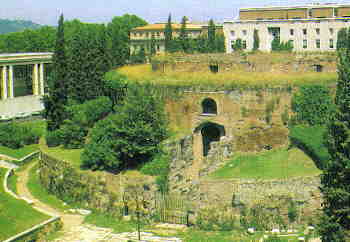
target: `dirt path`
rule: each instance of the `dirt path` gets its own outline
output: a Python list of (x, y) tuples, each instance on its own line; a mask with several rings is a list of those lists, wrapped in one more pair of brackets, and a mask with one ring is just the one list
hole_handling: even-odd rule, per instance
[(34, 197), (32, 195), (29, 190), (28, 191), (27, 185), (29, 178), (29, 172), (32, 168), (32, 167), (36, 165), (37, 162), (33, 162), (33, 163), (29, 165), (26, 169), (18, 173), (17, 189), (18, 193), (21, 197), (24, 197), (29, 199), (33, 201), (34, 203), (33, 207), (37, 208), (40, 210), (44, 210), (52, 214), (60, 216), (63, 223), (63, 231), (64, 233), (69, 232), (76, 227), (81, 225), (83, 221), (84, 217), (80, 215), (76, 215), (68, 214), (61, 212), (43, 203)]

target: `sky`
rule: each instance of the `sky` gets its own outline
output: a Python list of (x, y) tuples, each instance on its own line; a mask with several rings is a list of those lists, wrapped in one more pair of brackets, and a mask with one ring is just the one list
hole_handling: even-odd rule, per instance
[(226, 20), (231, 20), (237, 17), (239, 8), (246, 7), (255, 7), (277, 5), (282, 5), (280, 6), (318, 3), (350, 3), (350, 0), (340, 0), (336, 1), (326, 0), (317, 0), (319, 1), (308, 0), (213, 0), (116, 0), (1, 0), (0, 19), (15, 19), (30, 20), (36, 23), (44, 25), (57, 25), (58, 17), (62, 12), (67, 20), (78, 19), (84, 22), (108, 23), (115, 16), (119, 16), (126, 13), (135, 14), (150, 23), (161, 22), (166, 22), (168, 14), (171, 13), (174, 21), (180, 22), (182, 16), (187, 16), (191, 21), (202, 22), (207, 21), (211, 18), (218, 22), (222, 22)]

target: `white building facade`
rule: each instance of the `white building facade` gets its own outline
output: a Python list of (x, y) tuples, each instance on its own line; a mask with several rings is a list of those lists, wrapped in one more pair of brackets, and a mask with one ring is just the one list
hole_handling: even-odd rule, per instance
[(340, 29), (350, 27), (350, 17), (334, 17), (330, 18), (316, 18), (294, 19), (267, 19), (241, 20), (225, 22), (223, 26), (226, 43), (226, 52), (231, 54), (234, 50), (233, 45), (237, 38), (241, 40), (243, 49), (249, 51), (253, 49), (254, 37), (254, 32), (256, 29), (259, 37), (259, 50), (264, 51), (271, 51), (271, 44), (276, 35), (278, 36), (281, 42), (291, 42), (293, 46), (293, 51), (299, 52), (306, 51), (332, 51), (336, 49), (337, 38), (337, 34)]

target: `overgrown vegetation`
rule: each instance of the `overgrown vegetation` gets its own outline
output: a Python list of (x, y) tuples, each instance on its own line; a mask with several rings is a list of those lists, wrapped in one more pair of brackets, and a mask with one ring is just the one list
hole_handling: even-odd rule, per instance
[(150, 82), (163, 88), (168, 87), (189, 88), (197, 90), (226, 90), (234, 88), (252, 89), (256, 88), (279, 87), (289, 88), (306, 84), (312, 84), (327, 85), (335, 83), (337, 79), (337, 74), (328, 72), (318, 73), (287, 73), (289, 74), (265, 72), (260, 73), (256, 72), (249, 72), (249, 76), (246, 72), (236, 72), (224, 73), (226, 72), (212, 73), (210, 71), (192, 72), (184, 72), (172, 71), (170, 70), (165, 73), (154, 72), (150, 65), (139, 65), (135, 66), (126, 66), (109, 73), (109, 77), (113, 78), (114, 75), (118, 76), (122, 74), (128, 77), (129, 80), (144, 83)]
[(290, 127), (289, 139), (290, 138), (291, 145), (299, 148), (305, 152), (315, 163), (319, 169), (324, 169), (329, 161), (330, 159), (330, 155), (324, 143), (325, 134), (327, 129), (325, 125), (317, 125), (313, 126), (303, 125), (298, 125)]
[(0, 145), (13, 149), (16, 149), (24, 147), (26, 145), (37, 144), (39, 140), (39, 138), (38, 134), (29, 127), (20, 125), (19, 124), (14, 122), (12, 122), (8, 123), (0, 124)]

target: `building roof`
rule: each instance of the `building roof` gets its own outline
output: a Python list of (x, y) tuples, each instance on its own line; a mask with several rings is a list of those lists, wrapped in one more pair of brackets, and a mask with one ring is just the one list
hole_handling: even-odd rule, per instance
[(320, 8), (333, 8), (346, 7), (350, 7), (350, 4), (314, 4), (310, 5), (304, 5), (286, 6), (268, 6), (262, 7), (244, 8), (240, 8), (240, 11), (257, 11), (262, 10), (260, 11), (267, 10), (278, 10), (297, 9), (308, 9), (313, 8), (317, 9)]
[[(150, 30), (148, 31), (155, 30), (164, 30), (166, 25), (166, 23), (158, 23), (154, 24), (150, 24), (145, 26), (135, 28), (130, 31), (145, 31)], [(186, 29), (195, 30), (200, 30), (202, 29), (202, 25), (196, 24), (186, 24)], [(172, 23), (172, 29), (181, 29), (181, 24), (176, 23)]]
[(0, 65), (7, 64), (21, 63), (34, 62), (38, 62), (42, 61), (46, 62), (50, 62), (52, 58), (53, 53), (49, 52), (40, 52), (36, 53), (8, 53), (0, 54)]

